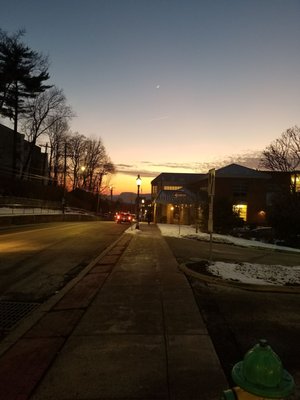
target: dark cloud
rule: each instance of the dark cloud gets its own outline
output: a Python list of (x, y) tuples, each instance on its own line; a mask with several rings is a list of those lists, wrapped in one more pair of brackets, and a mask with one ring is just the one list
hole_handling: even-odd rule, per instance
[(227, 164), (234, 163), (239, 164), (250, 168), (257, 169), (258, 169), (262, 155), (262, 152), (252, 152), (240, 155), (234, 155), (229, 157), (224, 161), (222, 166), (229, 165)]
[(116, 168), (118, 169), (127, 168), (135, 167), (131, 164), (116, 164)]
[(241, 154), (231, 155), (222, 160), (219, 160), (211, 162), (201, 162), (179, 163), (169, 163), (171, 162), (163, 163), (152, 163), (148, 161), (142, 161), (143, 164), (147, 165), (148, 168), (159, 168), (163, 173), (165, 169), (174, 169), (177, 173), (179, 169), (185, 170), (189, 170), (192, 172), (202, 173), (206, 173), (209, 169), (214, 168), (220, 168), (231, 163), (235, 163), (249, 167), (254, 169), (258, 168), (261, 157), (261, 152), (250, 152), (245, 154)]
[[(117, 172), (120, 173), (131, 176), (136, 176), (139, 174), (143, 177), (147, 177), (154, 178), (160, 174), (160, 173), (172, 170), (175, 172), (205, 173), (212, 168), (216, 168), (217, 169), (233, 163), (239, 164), (254, 169), (258, 169), (261, 157), (261, 152), (251, 152), (244, 154), (231, 155), (222, 160), (218, 160), (213, 162), (201, 162), (179, 163), (174, 162), (160, 163), (155, 163), (148, 161), (141, 161), (140, 164), (144, 167), (139, 169), (137, 165), (121, 164), (116, 164)], [(155, 171), (151, 170), (155, 167)]]
[(118, 168), (118, 165), (117, 167), (117, 172), (121, 174), (132, 176), (136, 176), (135, 177), (139, 174), (144, 177), (148, 177), (152, 178), (156, 177), (159, 173), (160, 172), (155, 172), (150, 170), (140, 169), (136, 167), (138, 166), (132, 166), (132, 168), (131, 169), (127, 168)]
[(182, 169), (189, 169), (193, 170), (194, 168), (194, 163), (161, 163), (159, 164), (155, 163), (157, 164), (152, 164), (153, 167), (165, 168)]

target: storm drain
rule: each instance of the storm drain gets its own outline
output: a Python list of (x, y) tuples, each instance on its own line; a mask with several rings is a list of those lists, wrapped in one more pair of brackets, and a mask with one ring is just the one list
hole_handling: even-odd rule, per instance
[(41, 304), (37, 303), (33, 303), (11, 302), (4, 302), (0, 301), (0, 331), (5, 332), (10, 330), (19, 322), (28, 315)]

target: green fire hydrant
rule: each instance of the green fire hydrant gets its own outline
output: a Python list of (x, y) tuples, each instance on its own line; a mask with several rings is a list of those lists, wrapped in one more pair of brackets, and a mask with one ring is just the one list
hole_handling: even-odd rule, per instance
[(295, 385), (293, 378), (287, 371), (283, 369), (282, 363), (278, 355), (274, 352), (265, 339), (261, 339), (255, 346), (246, 353), (243, 360), (234, 365), (231, 373), (234, 383), (238, 385), (232, 389), (225, 390), (222, 395), (221, 400), (246, 400), (285, 399), (293, 393)]

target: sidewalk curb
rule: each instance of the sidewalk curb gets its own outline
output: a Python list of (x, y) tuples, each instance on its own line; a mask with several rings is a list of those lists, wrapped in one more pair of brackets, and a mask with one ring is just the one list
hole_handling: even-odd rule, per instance
[(187, 275), (194, 278), (207, 283), (212, 284), (218, 285), (222, 286), (233, 287), (244, 290), (260, 292), (286, 293), (289, 294), (300, 294), (300, 286), (286, 286), (264, 285), (260, 285), (248, 284), (240, 282), (232, 281), (227, 281), (217, 277), (212, 277), (202, 274), (191, 269), (187, 267), (186, 263), (179, 264), (179, 269)]
[[(222, 390), (228, 386), (228, 382), (187, 278), (178, 268), (178, 264), (165, 240), (159, 232), (145, 229), (145, 235), (123, 234), (94, 260), (59, 293), (44, 304), (35, 318), (37, 322), (27, 322), (27, 329), (15, 343), (6, 341), (8, 349), (1, 358), (0, 369), (0, 391), (7, 400), (38, 398), (99, 398), (125, 398), (129, 399), (154, 398), (186, 398), (203, 397), (217, 400)], [(86, 288), (87, 297), (80, 295), (82, 287)], [(97, 290), (89, 298), (90, 288)], [(88, 297), (89, 303), (84, 302)]]

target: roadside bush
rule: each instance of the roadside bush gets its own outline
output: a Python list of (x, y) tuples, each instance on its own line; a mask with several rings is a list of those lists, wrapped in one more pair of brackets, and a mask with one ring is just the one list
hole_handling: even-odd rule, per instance
[[(222, 234), (227, 234), (232, 231), (233, 228), (240, 227), (244, 226), (244, 222), (237, 213), (233, 211), (231, 202), (225, 198), (219, 198), (214, 201), (213, 212), (214, 232)], [(203, 210), (202, 230), (207, 231), (208, 218), (209, 210), (209, 206), (206, 202), (202, 208)]]
[(300, 197), (298, 193), (286, 193), (284, 194), (280, 194), (273, 198), (273, 204), (269, 209), (267, 214), (267, 218), (268, 222), (274, 229), (276, 238), (284, 241), (286, 245), (295, 246), (299, 247), (300, 243)]

